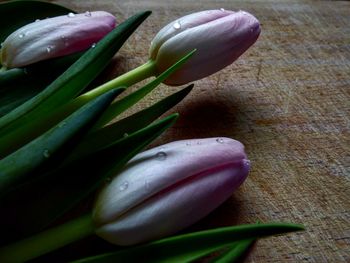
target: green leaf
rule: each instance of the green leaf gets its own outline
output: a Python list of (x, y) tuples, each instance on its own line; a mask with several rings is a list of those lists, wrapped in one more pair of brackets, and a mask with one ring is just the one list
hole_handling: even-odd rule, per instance
[(296, 231), (304, 230), (304, 227), (301, 225), (285, 223), (270, 223), (260, 224), (232, 226), (181, 235), (167, 238), (143, 245), (120, 250), (119, 251), (92, 257), (86, 258), (81, 260), (75, 261), (75, 263), (88, 262), (102, 262), (106, 263), (111, 262), (153, 262), (165, 262), (169, 263), (174, 262), (188, 262), (200, 255), (204, 255), (218, 249), (244, 239), (258, 238), (263, 237)]
[(67, 14), (72, 11), (72, 10), (56, 4), (49, 3), (37, 1), (10, 1), (12, 2), (0, 3), (0, 43), (4, 41), (7, 36), (17, 29), (29, 23), (33, 22), (37, 19), (44, 19), (48, 17), (58, 16), (60, 15)]
[(152, 81), (136, 91), (122, 99), (112, 104), (102, 116), (95, 126), (97, 128), (102, 126), (135, 104), (144, 97), (152, 91), (161, 83), (184, 64), (197, 50), (193, 50), (182, 58), (169, 68)]
[(84, 53), (80, 52), (71, 55), (53, 59), (43, 61), (30, 65), (25, 68), (15, 68), (0, 72), (0, 117), (8, 113), (23, 103), (39, 93), (60, 75)]
[(252, 239), (244, 239), (233, 244), (230, 249), (223, 253), (219, 256), (212, 260), (211, 263), (231, 263), (238, 262), (242, 257), (248, 250), (256, 240), (255, 238), (250, 238)]
[(5, 158), (0, 161), (0, 196), (4, 195), (14, 187), (31, 179), (41, 170), (45, 167), (56, 166), (58, 161), (68, 153), (76, 143), (77, 139), (87, 132), (87, 128), (93, 124), (121, 90), (113, 90), (101, 96), (89, 103), (85, 105), (80, 109), (45, 133)]
[(52, 118), (52, 112), (72, 99), (82, 91), (103, 69), (108, 63), (117, 51), (137, 27), (146, 19), (151, 12), (147, 11), (138, 14), (130, 18), (121, 24), (98, 43), (95, 48), (89, 50), (65, 72), (43, 91), (14, 110), (0, 119), (0, 155), (5, 156), (34, 138), (54, 125), (60, 118), (62, 119), (77, 108), (68, 109), (55, 117), (57, 118)]
[(189, 85), (189, 86), (169, 96), (149, 107), (119, 121), (92, 132), (87, 135), (72, 153), (68, 160), (71, 161), (80, 157), (97, 151), (111, 144), (111, 143), (148, 125), (177, 104), (193, 89), (193, 85)]
[(98, 188), (106, 179), (116, 174), (129, 160), (174, 123), (177, 118), (178, 114), (173, 114), (118, 141), (108, 147), (86, 157), (60, 167), (49, 173), (17, 189), (0, 202), (0, 206), (2, 210), (2, 217), (0, 217), (0, 222), (2, 237), (0, 242), (4, 243), (12, 241), (34, 233), (41, 230), (55, 219), (60, 216)]

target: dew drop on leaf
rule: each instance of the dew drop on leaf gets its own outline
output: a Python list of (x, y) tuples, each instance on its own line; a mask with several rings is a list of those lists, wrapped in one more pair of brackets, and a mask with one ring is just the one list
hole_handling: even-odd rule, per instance
[(43, 152), (43, 156), (46, 158), (49, 158), (50, 156), (50, 151), (47, 149), (46, 148)]
[(165, 152), (161, 151), (162, 152), (158, 152), (156, 155), (157, 160), (165, 160), (167, 158), (167, 154)]

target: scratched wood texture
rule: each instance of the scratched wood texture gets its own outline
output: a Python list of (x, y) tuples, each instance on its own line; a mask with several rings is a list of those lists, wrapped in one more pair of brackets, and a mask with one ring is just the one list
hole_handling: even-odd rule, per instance
[[(200, 10), (218, 8), (249, 11), (257, 16), (262, 25), (262, 33), (257, 43), (235, 63), (224, 70), (203, 80), (195, 82), (195, 89), (184, 101), (173, 110), (181, 114), (179, 121), (158, 140), (153, 144), (159, 144), (179, 139), (221, 136), (233, 137), (244, 143), (253, 167), (246, 182), (227, 202), (205, 219), (193, 226), (191, 230), (245, 223), (279, 221), (305, 224), (307, 231), (260, 240), (245, 258), (245, 262), (350, 262), (350, 177), (349, 134), (350, 102), (349, 98), (350, 84), (350, 2), (336, 1), (191, 1), (182, 0), (170, 1), (120, 1), (116, 0), (96, 1), (61, 0), (53, 2), (65, 5), (79, 11), (94, 10), (106, 10), (114, 14), (121, 21), (141, 10), (152, 10), (153, 14), (127, 42), (103, 76), (109, 78), (126, 71), (146, 61), (150, 41), (162, 26), (186, 14)], [(177, 89), (163, 85), (134, 109), (140, 109)], [(90, 251), (108, 245), (92, 238), (62, 251), (69, 254), (82, 247)]]

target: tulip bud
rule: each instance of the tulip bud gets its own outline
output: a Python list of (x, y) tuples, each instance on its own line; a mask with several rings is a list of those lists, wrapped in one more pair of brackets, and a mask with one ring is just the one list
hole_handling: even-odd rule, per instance
[(55, 17), (37, 21), (20, 28), (6, 38), (2, 45), (1, 54), (1, 64), (7, 68), (22, 67), (40, 61), (51, 58), (62, 56), (81, 51), (90, 47), (101, 39), (115, 27), (116, 22), (114, 16), (104, 11), (98, 11), (79, 14), (70, 13), (67, 15)]
[(203, 78), (216, 72), (231, 64), (251, 46), (257, 39), (260, 33), (260, 28), (259, 21), (252, 15), (243, 11), (234, 12), (221, 9), (222, 10), (212, 10), (195, 13), (185, 16), (165, 26), (155, 37), (152, 42), (150, 50), (150, 58), (156, 61), (159, 74), (161, 73), (182, 57), (191, 51), (196, 49), (194, 56), (183, 66), (168, 78), (165, 83), (169, 85), (180, 85)]
[(93, 214), (97, 234), (108, 241), (118, 245), (130, 245), (157, 239), (174, 233), (194, 223), (208, 214), (230, 197), (235, 189), (239, 187), (246, 178), (249, 171), (249, 162), (244, 151), (244, 147), (240, 142), (227, 138), (208, 138), (204, 139), (177, 141), (151, 149), (139, 154), (130, 161), (122, 172), (103, 188), (97, 199)]

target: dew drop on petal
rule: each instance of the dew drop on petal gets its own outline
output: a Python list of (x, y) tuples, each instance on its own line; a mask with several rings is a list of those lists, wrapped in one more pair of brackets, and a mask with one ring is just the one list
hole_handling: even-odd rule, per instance
[(50, 151), (47, 149), (46, 148), (43, 152), (43, 156), (46, 158), (49, 158), (50, 156)]
[(128, 188), (129, 184), (126, 180), (125, 182), (124, 182), (119, 186), (119, 190), (122, 191), (126, 190)]
[(93, 43), (91, 46), (91, 48), (95, 48), (96, 47), (96, 43)]
[(85, 14), (85, 16), (89, 17), (93, 16), (92, 15), (90, 11), (86, 11)]
[(179, 21), (176, 21), (173, 25), (174, 28), (176, 29), (180, 29), (181, 27), (181, 25)]
[(226, 10), (224, 8), (220, 8), (220, 11), (224, 12)]
[(46, 48), (46, 52), (49, 53), (52, 51), (53, 47), (51, 46), (49, 46)]
[(35, 22), (39, 22), (40, 20), (41, 19), (36, 19)]
[(75, 17), (75, 14), (71, 12), (70, 13), (69, 12), (67, 16), (71, 18)]
[(188, 142), (187, 141), (186, 146), (191, 146), (191, 144), (192, 143)]
[(216, 141), (221, 144), (225, 143), (224, 142), (224, 139), (222, 138), (217, 138)]
[(157, 160), (165, 160), (167, 158), (167, 154), (165, 152), (161, 151), (157, 153), (156, 156)]
[(19, 38), (23, 38), (25, 35), (26, 34), (23, 33), (19, 34)]

